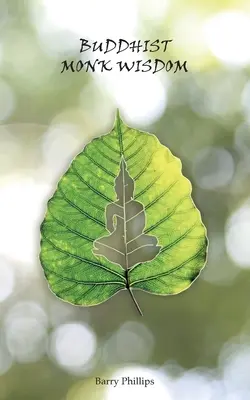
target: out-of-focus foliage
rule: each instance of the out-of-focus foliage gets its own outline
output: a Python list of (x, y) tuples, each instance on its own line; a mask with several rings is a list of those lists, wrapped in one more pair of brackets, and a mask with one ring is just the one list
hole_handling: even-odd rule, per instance
[[(250, 144), (249, 17), (250, 9), (248, 1), (199, 2), (195, 1), (135, 0), (101, 2), (72, 0), (59, 2), (47, 0), (21, 2), (2, 0), (0, 4), (0, 297), (0, 399), (64, 399), (68, 400), (89, 399), (138, 398), (143, 390), (143, 396), (162, 398), (207, 400), (213, 398), (245, 400), (250, 396), (249, 378), (246, 374), (250, 361), (250, 310), (249, 306), (250, 228), (249, 160)], [(70, 162), (90, 139), (110, 130), (117, 106), (129, 124), (156, 134), (162, 143), (183, 161), (183, 174), (193, 182), (193, 197), (207, 227), (210, 245), (208, 263), (201, 276), (189, 290), (177, 296), (159, 297), (138, 291), (138, 301), (147, 312), (143, 320), (139, 320), (126, 293), (117, 294), (115, 302), (110, 301), (90, 310), (71, 306), (57, 299), (48, 289), (39, 264), (39, 226), (44, 217), (47, 198), (52, 195), (55, 184), (68, 168)], [(145, 74), (135, 73), (60, 73), (62, 60), (80, 59), (79, 37), (95, 40), (114, 38), (153, 40), (174, 39), (168, 51), (158, 56), (165, 60), (187, 60), (190, 72)], [(158, 382), (153, 391), (139, 387), (125, 387), (123, 391), (95, 385), (94, 376), (121, 376), (125, 375), (152, 376)], [(132, 60), (135, 54), (124, 52), (118, 57)], [(141, 57), (146, 60), (153, 55), (144, 53)], [(103, 54), (97, 53), (93, 56), (103, 60)]]

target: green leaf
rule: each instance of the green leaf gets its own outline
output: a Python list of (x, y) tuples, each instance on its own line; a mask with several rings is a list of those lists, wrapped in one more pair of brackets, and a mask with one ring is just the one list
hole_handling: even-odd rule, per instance
[(68, 170), (60, 180), (53, 196), (49, 201), (44, 221), (41, 226), (41, 245), (40, 260), (50, 287), (54, 294), (64, 300), (76, 305), (90, 306), (102, 303), (121, 290), (128, 290), (141, 314), (140, 308), (134, 297), (134, 289), (139, 289), (155, 294), (162, 295), (175, 294), (187, 289), (199, 274), (206, 261), (208, 241), (201, 217), (191, 198), (191, 183), (182, 175), (180, 162), (154, 135), (127, 127), (117, 113), (115, 124), (111, 132), (91, 141), (73, 161)]

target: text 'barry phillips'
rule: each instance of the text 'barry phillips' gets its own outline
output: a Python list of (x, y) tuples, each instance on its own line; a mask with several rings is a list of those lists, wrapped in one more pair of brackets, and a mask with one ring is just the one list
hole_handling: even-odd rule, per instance
[(95, 380), (96, 385), (107, 385), (111, 386), (116, 387), (119, 385), (133, 385), (144, 386), (145, 388), (150, 385), (154, 385), (154, 379), (146, 379), (142, 377), (132, 377), (134, 378), (127, 377), (123, 377), (115, 379), (105, 379), (98, 377), (96, 377)]

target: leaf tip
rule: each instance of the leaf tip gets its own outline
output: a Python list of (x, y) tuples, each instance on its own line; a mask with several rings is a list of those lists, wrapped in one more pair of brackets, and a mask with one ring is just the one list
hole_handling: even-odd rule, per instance
[(118, 107), (116, 110), (116, 119), (120, 119), (120, 112)]
[(117, 107), (116, 111), (115, 122), (116, 127), (119, 123), (120, 125), (122, 121), (123, 122), (120, 115), (120, 111)]

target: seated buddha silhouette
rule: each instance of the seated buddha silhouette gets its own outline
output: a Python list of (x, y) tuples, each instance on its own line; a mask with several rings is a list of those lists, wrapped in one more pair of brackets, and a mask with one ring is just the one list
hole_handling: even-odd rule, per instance
[(111, 262), (121, 265), (124, 269), (128, 269), (137, 264), (152, 260), (157, 256), (161, 248), (158, 244), (157, 238), (143, 233), (146, 222), (146, 216), (143, 204), (134, 200), (134, 181), (129, 175), (125, 161), (122, 156), (119, 174), (115, 180), (115, 190), (117, 197), (116, 201), (107, 205), (106, 210), (106, 227), (110, 234), (95, 240), (94, 243), (93, 254), (97, 256), (104, 256)]

